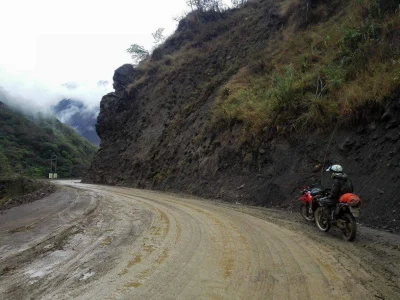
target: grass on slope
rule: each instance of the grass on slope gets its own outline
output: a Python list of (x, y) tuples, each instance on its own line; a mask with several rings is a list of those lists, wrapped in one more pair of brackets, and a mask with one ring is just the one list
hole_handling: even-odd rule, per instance
[(213, 121), (215, 125), (236, 122), (244, 122), (244, 137), (257, 136), (264, 128), (274, 128), (279, 133), (314, 129), (327, 130), (337, 125), (347, 125), (359, 121), (367, 116), (386, 99), (392, 97), (400, 87), (400, 20), (399, 1), (385, 0), (321, 1), (316, 9), (307, 16), (303, 13), (308, 2), (301, 0), (288, 0), (279, 3), (280, 12), (287, 21), (285, 26), (271, 39), (263, 52), (262, 57), (249, 66), (242, 68), (220, 91), (213, 113)]
[(209, 131), (218, 128), (226, 128), (238, 123), (244, 125), (240, 142), (253, 141), (257, 144), (267, 130), (280, 134), (296, 131), (329, 131), (336, 126), (349, 126), (367, 119), (382, 108), (383, 101), (391, 99), (398, 93), (400, 85), (400, 13), (398, 0), (287, 0), (277, 1), (261, 0), (248, 3), (241, 8), (221, 13), (209, 12), (200, 16), (201, 21), (192, 13), (179, 23), (177, 32), (153, 52), (151, 59), (143, 62), (139, 66), (144, 75), (135, 79), (128, 89), (129, 94), (155, 81), (153, 93), (165, 94), (165, 107), (170, 110), (170, 121), (168, 125), (171, 131), (178, 130), (185, 118), (207, 101), (210, 96), (216, 97), (209, 121), (202, 130)]

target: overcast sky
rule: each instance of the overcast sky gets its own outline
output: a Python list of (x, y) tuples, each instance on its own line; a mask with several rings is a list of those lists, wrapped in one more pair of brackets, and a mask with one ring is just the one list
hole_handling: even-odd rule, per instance
[(69, 91), (59, 85), (66, 82), (76, 82), (85, 87), (80, 95), (79, 89), (74, 91), (75, 97), (79, 96), (92, 103), (98, 103), (105, 92), (103, 87), (98, 91), (91, 90), (97, 88), (95, 83), (99, 80), (108, 80), (111, 84), (114, 70), (122, 64), (132, 62), (126, 50), (133, 43), (142, 45), (149, 50), (154, 42), (151, 34), (159, 28), (165, 28), (166, 35), (172, 34), (178, 23), (173, 19), (188, 11), (185, 0), (147, 0), (143, 1), (129, 0), (0, 0), (0, 32), (1, 36), (0, 59), (0, 85), (11, 94), (19, 96), (27, 102), (44, 107), (54, 103), (64, 93), (67, 98)]

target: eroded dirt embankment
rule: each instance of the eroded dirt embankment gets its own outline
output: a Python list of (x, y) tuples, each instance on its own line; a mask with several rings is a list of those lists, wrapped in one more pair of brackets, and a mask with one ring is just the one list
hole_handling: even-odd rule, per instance
[[(354, 183), (355, 191), (363, 200), (364, 213), (360, 221), (371, 226), (400, 233), (400, 204), (398, 188), (400, 184), (400, 92), (395, 83), (385, 99), (362, 91), (368, 87), (372, 90), (386, 89), (386, 84), (380, 84), (377, 76), (370, 79), (374, 84), (368, 85), (360, 66), (338, 66), (345, 74), (341, 83), (344, 94), (338, 90), (328, 92), (330, 77), (319, 70), (330, 68), (341, 59), (347, 26), (338, 27), (336, 32), (342, 32), (344, 38), (332, 42), (333, 56), (325, 56), (329, 51), (319, 49), (309, 57), (309, 44), (323, 45), (319, 29), (333, 30), (332, 24), (352, 20), (349, 26), (358, 32), (368, 32), (365, 13), (357, 26), (357, 11), (363, 6), (348, 7), (354, 14), (347, 15), (347, 5), (350, 1), (265, 1), (251, 1), (242, 8), (227, 11), (218, 17), (211, 12), (203, 22), (191, 15), (181, 21), (176, 32), (154, 52), (150, 59), (136, 68), (127, 63), (116, 70), (113, 77), (115, 91), (103, 96), (96, 129), (101, 139), (100, 148), (85, 179), (87, 183), (109, 184), (186, 193), (233, 202), (270, 207), (291, 207), (301, 188), (321, 179), (326, 187), (332, 184), (327, 175), (322, 177), (320, 171), (330, 164), (341, 164)], [(393, 57), (386, 63), (391, 64), (398, 53), (399, 32), (389, 30), (378, 44), (391, 44), (387, 52), (378, 47), (367, 52), (371, 55)], [(291, 42), (306, 31), (309, 39), (291, 55), (284, 50), (295, 48)], [(280, 85), (276, 81), (286, 82), (285, 94), (291, 104), (274, 100)], [(297, 70), (285, 80), (283, 76), (285, 65)], [(393, 8), (394, 1), (374, 1), (374, 5), (392, 2), (380, 12)], [(386, 58), (378, 65), (364, 65), (372, 70), (382, 67)], [(360, 93), (346, 95), (354, 87)], [(274, 80), (264, 82), (263, 78), (273, 75)], [(283, 14), (282, 6), (292, 7)], [(355, 47), (361, 50), (364, 46), (356, 43)], [(303, 68), (315, 71), (303, 73)], [(312, 96), (317, 91), (317, 103)], [(389, 75), (391, 85), (395, 76)]]
[(47, 181), (31, 179), (26, 177), (18, 176), (17, 177), (5, 178), (0, 179), (0, 212), (20, 205), (36, 201), (45, 197), (51, 194), (56, 191), (56, 186)]
[(0, 283), (0, 295), (2, 299), (212, 299), (394, 299), (400, 298), (400, 236), (361, 227), (355, 244), (343, 242), (338, 231), (327, 234), (319, 233), (314, 226), (304, 223), (299, 214), (190, 198), (186, 196), (123, 188), (80, 184), (61, 180), (60, 184), (71, 185), (75, 188), (65, 188), (47, 198), (9, 210), (0, 216)]
[[(173, 114), (164, 105), (169, 93), (165, 94), (163, 89), (153, 89), (150, 83), (146, 88), (136, 90), (131, 97), (122, 89), (103, 97), (97, 128), (101, 141), (101, 146), (84, 180), (89, 183), (110, 184), (193, 194), (201, 197), (218, 198), (227, 201), (267, 207), (294, 207), (299, 190), (304, 186), (320, 181), (328, 188), (332, 183), (328, 174), (321, 172), (331, 164), (341, 164), (352, 180), (357, 194), (363, 199), (364, 213), (360, 220), (369, 226), (400, 234), (400, 218), (396, 217), (400, 211), (399, 188), (400, 181), (400, 93), (381, 105), (365, 111), (365, 120), (347, 128), (341, 128), (340, 124), (328, 134), (307, 133), (303, 134), (293, 133), (287, 136), (279, 134), (276, 128), (267, 128), (251, 141), (242, 142), (244, 128), (242, 123), (234, 122), (227, 128), (207, 128), (216, 96), (212, 94), (195, 105), (196, 109), (178, 114), (179, 118), (171, 120)], [(121, 75), (136, 74), (132, 66), (125, 65), (115, 71), (114, 83), (122, 87), (130, 81), (121, 81)], [(179, 107), (186, 107), (185, 102), (170, 106), (175, 110)], [(161, 95), (153, 94), (153, 90), (157, 90)]]

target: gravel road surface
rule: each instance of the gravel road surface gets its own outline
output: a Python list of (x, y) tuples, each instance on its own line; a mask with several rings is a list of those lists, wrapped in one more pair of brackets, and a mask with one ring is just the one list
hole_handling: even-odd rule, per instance
[(327, 233), (318, 232), (316, 227), (303, 221), (300, 214), (192, 198), (188, 196), (125, 188), (83, 184), (75, 181), (58, 181), (59, 191), (41, 200), (5, 211), (0, 216), (0, 299), (400, 299), (400, 236), (359, 226), (359, 236), (353, 244), (342, 240), (338, 230)]

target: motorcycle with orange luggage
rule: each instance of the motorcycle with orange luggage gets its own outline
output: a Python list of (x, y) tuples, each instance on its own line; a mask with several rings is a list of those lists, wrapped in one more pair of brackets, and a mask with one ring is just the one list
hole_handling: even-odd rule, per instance
[(352, 193), (348, 193), (341, 196), (338, 204), (333, 208), (331, 212), (331, 216), (328, 215), (324, 206), (323, 205), (322, 199), (318, 199), (317, 202), (319, 206), (316, 210), (314, 214), (315, 218), (315, 222), (319, 230), (326, 232), (330, 230), (331, 226), (335, 226), (341, 229), (343, 238), (347, 241), (352, 241), (355, 239), (357, 231), (356, 218), (360, 216), (361, 200), (358, 196)]

